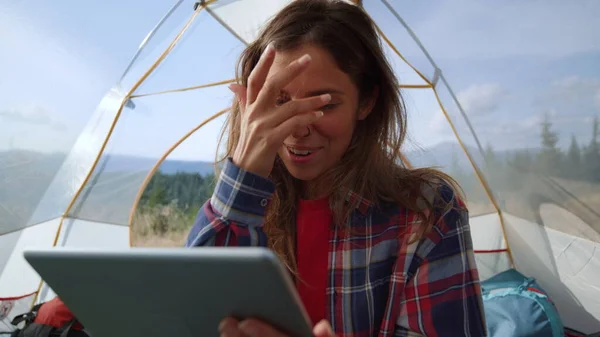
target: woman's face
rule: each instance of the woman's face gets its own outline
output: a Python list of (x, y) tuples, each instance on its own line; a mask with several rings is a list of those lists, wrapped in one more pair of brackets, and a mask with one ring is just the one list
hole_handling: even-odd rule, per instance
[(292, 176), (303, 181), (310, 181), (316, 179), (336, 164), (341, 158), (349, 146), (357, 120), (365, 118), (368, 111), (363, 112), (358, 110), (359, 102), (358, 90), (348, 75), (338, 68), (332, 56), (324, 50), (311, 45), (306, 45), (292, 51), (277, 52), (275, 59), (268, 76), (272, 75), (282, 70), (291, 62), (305, 54), (309, 54), (313, 58), (307, 69), (284, 88), (280, 94), (277, 104), (284, 103), (291, 99), (299, 99), (327, 93), (331, 94), (332, 100), (321, 108), (324, 115), (310, 126), (297, 128), (286, 140), (277, 153)]

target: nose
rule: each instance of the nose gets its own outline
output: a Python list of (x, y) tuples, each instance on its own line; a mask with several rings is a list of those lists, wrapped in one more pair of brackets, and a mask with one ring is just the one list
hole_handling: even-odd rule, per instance
[(305, 127), (300, 127), (296, 128), (292, 134), (293, 137), (297, 139), (308, 137), (312, 133), (311, 126), (303, 126)]

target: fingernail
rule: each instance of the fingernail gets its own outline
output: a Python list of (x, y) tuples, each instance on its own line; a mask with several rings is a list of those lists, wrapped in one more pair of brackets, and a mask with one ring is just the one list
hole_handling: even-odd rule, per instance
[(231, 83), (229, 86), (228, 84), (228, 89), (234, 93), (235, 93), (234, 89), (231, 87), (233, 86)]
[(304, 65), (311, 61), (311, 56), (307, 54), (305, 54), (298, 60), (298, 64), (300, 65)]
[(271, 53), (274, 48), (273, 47), (273, 42), (272, 42), (268, 44), (263, 52), (262, 57), (264, 57), (268, 55), (270, 54), (268, 53)]
[(324, 115), (323, 111), (316, 111), (315, 114), (316, 117), (319, 118), (323, 116)]
[(254, 326), (250, 323), (246, 321), (243, 321), (238, 324), (238, 328), (247, 335), (251, 337), (256, 337), (256, 331)]
[(218, 330), (221, 334), (222, 333), (224, 328), (225, 328), (227, 324), (227, 320), (225, 319), (223, 319), (218, 326)]
[(326, 103), (330, 101), (331, 99), (331, 95), (329, 94), (323, 94), (319, 96), (321, 97), (320, 98), (323, 103)]

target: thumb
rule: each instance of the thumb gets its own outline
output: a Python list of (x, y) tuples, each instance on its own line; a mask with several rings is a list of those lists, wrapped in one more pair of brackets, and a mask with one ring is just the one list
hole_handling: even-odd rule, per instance
[(322, 320), (317, 323), (313, 329), (313, 333), (315, 337), (335, 337), (335, 335), (333, 331), (329, 322), (325, 320)]
[(240, 84), (234, 83), (232, 83), (227, 87), (235, 94), (238, 101), (242, 109), (246, 107), (247, 88), (244, 86)]

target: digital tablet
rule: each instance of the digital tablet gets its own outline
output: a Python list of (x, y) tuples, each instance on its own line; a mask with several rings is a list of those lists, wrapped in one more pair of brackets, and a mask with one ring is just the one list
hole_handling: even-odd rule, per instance
[(310, 321), (297, 293), (291, 277), (283, 264), (273, 252), (265, 248), (251, 247), (153, 248), (131, 248), (119, 250), (94, 250), (58, 247), (46, 249), (26, 250), (23, 256), (94, 337), (207, 337), (218, 336), (218, 325), (225, 316), (233, 316), (239, 318), (255, 317), (271, 324), (291, 336), (306, 337), (313, 336)]

